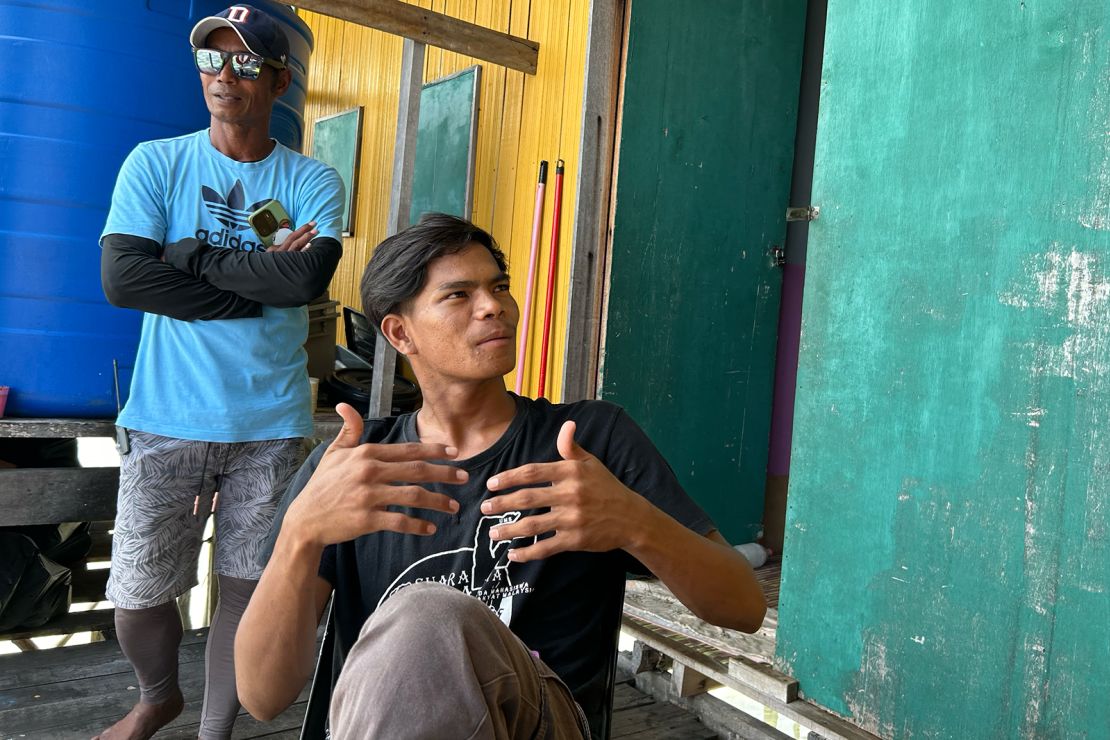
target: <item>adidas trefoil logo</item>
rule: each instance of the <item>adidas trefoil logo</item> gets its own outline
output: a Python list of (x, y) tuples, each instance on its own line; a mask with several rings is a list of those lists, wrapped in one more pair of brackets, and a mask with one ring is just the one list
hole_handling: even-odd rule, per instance
[(241, 232), (249, 229), (248, 216), (267, 202), (268, 198), (259, 201), (244, 209), (244, 191), (241, 181), (237, 180), (225, 197), (211, 187), (202, 186), (201, 193), (202, 199), (209, 212), (223, 227), (218, 232), (199, 227), (194, 236), (200, 241), (215, 246), (219, 246), (248, 251), (265, 251), (264, 245), (246, 237), (254, 234), (240, 236), (237, 232)]
[(237, 180), (225, 198), (219, 192), (207, 186), (201, 186), (202, 198), (210, 213), (225, 227), (239, 231), (249, 228), (247, 217), (255, 210), (262, 206), (268, 199), (264, 199), (253, 204), (248, 208), (244, 209), (244, 191), (241, 181)]

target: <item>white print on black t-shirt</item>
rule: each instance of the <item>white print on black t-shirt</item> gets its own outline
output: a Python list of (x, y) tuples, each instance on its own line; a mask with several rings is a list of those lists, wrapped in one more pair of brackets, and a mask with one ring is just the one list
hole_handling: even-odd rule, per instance
[[(403, 571), (385, 590), (375, 609), (391, 596), (404, 587), (422, 582), (437, 582), (453, 587), (479, 599), (497, 613), (502, 622), (508, 625), (512, 617), (514, 596), (534, 591), (527, 581), (514, 584), (509, 572), (510, 562), (506, 556), (511, 542), (490, 540), (489, 531), (492, 527), (511, 523), (520, 519), (521, 511), (513, 511), (497, 516), (484, 516), (479, 520), (472, 547), (457, 548), (432, 554), (418, 560)], [(452, 570), (458, 553), (471, 552), (471, 563), (468, 569)], [(537, 537), (511, 541), (519, 547), (536, 542)]]

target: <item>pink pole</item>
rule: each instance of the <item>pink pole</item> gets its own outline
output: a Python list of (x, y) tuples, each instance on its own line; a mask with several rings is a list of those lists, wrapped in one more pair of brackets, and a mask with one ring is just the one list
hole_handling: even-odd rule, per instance
[(549, 341), (551, 326), (559, 241), (564, 169), (564, 161), (560, 159), (556, 162), (555, 179), (555, 188), (553, 212), (553, 221), (546, 297), (540, 360), (537, 397), (541, 398), (545, 397)]
[(524, 364), (527, 348), (527, 339), (529, 331), (534, 297), (533, 293), (540, 242), (546, 180), (548, 164), (547, 160), (541, 160), (539, 168), (539, 176), (536, 191), (528, 273), (522, 321), (519, 325), (515, 391), (518, 396), (522, 393), (524, 376)]

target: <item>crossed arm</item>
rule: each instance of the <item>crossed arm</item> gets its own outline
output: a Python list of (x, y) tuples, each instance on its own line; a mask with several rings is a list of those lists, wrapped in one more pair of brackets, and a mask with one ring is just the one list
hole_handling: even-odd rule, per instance
[[(287, 512), (271, 558), (240, 623), (235, 646), (236, 683), (243, 706), (258, 719), (271, 719), (291, 704), (312, 674), (316, 630), (332, 586), (317, 574), (324, 546), (383, 530), (419, 535), (433, 534), (434, 524), (390, 510), (391, 505), (453, 513), (459, 508), (456, 500), (421, 487), (426, 483), (462, 483), (468, 477), (464, 470), (430, 460), (452, 460), (458, 450), (437, 444), (361, 445), (362, 419), (355, 409), (340, 403), (344, 426)], [(490, 531), (490, 537), (498, 541), (554, 532), (531, 546), (510, 550), (509, 559), (520, 562), (548, 557), (558, 552), (626, 550), (663, 581), (692, 612), (714, 624), (750, 632), (760, 629), (767, 606), (750, 564), (715, 531), (704, 537), (688, 529), (624, 485), (598, 460), (574, 442), (574, 422), (567, 422), (560, 432), (557, 446), (562, 460), (523, 466), (497, 475), (486, 484), (493, 492), (525, 485), (517, 492), (491, 497), (482, 504), (483, 514), (548, 507), (548, 513), (526, 517)]]
[(212, 247), (190, 238), (163, 247), (153, 240), (126, 234), (108, 234), (102, 241), (101, 278), (106, 297), (114, 305), (146, 311), (185, 321), (259, 317), (263, 306), (288, 307), (304, 305), (324, 291), (338, 263), (342, 250), (338, 241), (328, 238), (312, 238), (316, 234), (310, 222), (297, 230), (281, 246), (262, 253)]

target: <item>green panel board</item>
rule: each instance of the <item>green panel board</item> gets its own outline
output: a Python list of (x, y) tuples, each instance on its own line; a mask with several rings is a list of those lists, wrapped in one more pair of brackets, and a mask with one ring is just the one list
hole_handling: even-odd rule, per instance
[(424, 85), (421, 94), (412, 193), (411, 222), (415, 223), (423, 213), (441, 212), (469, 218), (471, 212), (475, 140), (477, 128), (477, 107), (480, 66), (476, 66)]
[(657, 444), (690, 494), (704, 506), (730, 542), (752, 541), (760, 531), (765, 484), (781, 273), (769, 257), (773, 245), (783, 245), (793, 152), (806, 5), (802, 0), (767, 0), (676, 2), (637, 0), (632, 5), (625, 79), (610, 284), (603, 362), (602, 396), (625, 406)]
[(1105, 0), (903, 3), (880, 0), (832, 1), (829, 8), (814, 191), (822, 215), (811, 227), (778, 634), (780, 666), (799, 680), (803, 694), (885, 737), (1037, 738), (1110, 737), (1110, 293), (1110, 7)]
[(361, 127), (362, 107), (353, 109), (319, 119), (314, 123), (313, 134), (313, 157), (334, 167), (338, 172), (343, 182), (345, 196), (343, 220), (343, 235), (352, 235), (354, 228), (354, 204), (356, 200), (356, 192), (359, 152), (361, 140)]

